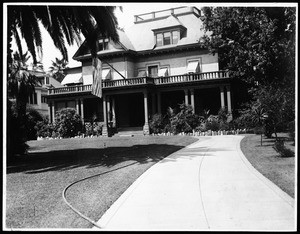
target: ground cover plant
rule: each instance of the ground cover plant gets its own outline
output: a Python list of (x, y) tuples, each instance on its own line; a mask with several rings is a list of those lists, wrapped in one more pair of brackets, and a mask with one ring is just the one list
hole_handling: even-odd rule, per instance
[[(273, 182), (278, 186), (284, 191), (292, 197), (296, 196), (295, 195), (295, 157), (283, 157), (274, 149), (274, 145), (276, 140), (275, 138), (269, 138), (263, 137), (264, 144), (260, 146), (260, 135), (252, 134), (247, 135), (243, 139), (241, 143), (241, 149), (244, 154), (250, 163), (262, 174)], [(291, 151), (295, 153), (295, 146), (293, 140), (288, 137), (288, 134), (284, 133), (278, 133), (278, 136), (280, 139), (285, 141), (285, 147)]]
[(146, 136), (144, 137), (111, 137), (55, 139), (51, 140), (29, 141), (29, 155), (21, 157), (7, 165), (6, 182), (6, 227), (11, 229), (24, 228), (91, 228), (91, 224), (74, 213), (63, 201), (62, 190), (72, 182), (98, 174), (102, 174), (68, 188), (66, 195), (67, 200), (76, 208), (85, 215), (94, 220), (98, 220), (116, 199), (143, 173), (150, 167), (166, 156), (197, 140), (196, 138), (184, 136)]

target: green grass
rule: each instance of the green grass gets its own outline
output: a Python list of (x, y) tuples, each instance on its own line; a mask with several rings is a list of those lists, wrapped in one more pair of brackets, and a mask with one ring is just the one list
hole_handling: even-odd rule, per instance
[(63, 201), (62, 194), (63, 189), (72, 182), (94, 175), (100, 175), (76, 184), (68, 189), (66, 195), (69, 202), (82, 213), (91, 219), (97, 221), (111, 205), (135, 180), (151, 166), (172, 153), (196, 141), (196, 138), (181, 136), (169, 136), (159, 137), (150, 136), (146, 137), (126, 137), (71, 139), (33, 141), (27, 142), (30, 146), (30, 154), (7, 165), (6, 184), (6, 228), (91, 228), (91, 224), (74, 213)]
[[(275, 138), (268, 139), (265, 137), (263, 137), (263, 144), (261, 147), (260, 140), (261, 135), (247, 134), (243, 139), (241, 143), (241, 149), (244, 154), (250, 163), (262, 174), (274, 183), (293, 198), (295, 195), (295, 157), (281, 157), (273, 148)], [(287, 134), (281, 133), (278, 136), (285, 139), (285, 146), (295, 152), (295, 147), (292, 141), (287, 138)]]

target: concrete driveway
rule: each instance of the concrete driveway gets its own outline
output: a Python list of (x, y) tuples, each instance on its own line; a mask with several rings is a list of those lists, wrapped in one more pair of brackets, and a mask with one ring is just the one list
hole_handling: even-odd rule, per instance
[(254, 231), (296, 230), (294, 200), (253, 168), (240, 150), (240, 142), (243, 136), (222, 136), (202, 137), (200, 141), (172, 154), (153, 166), (134, 182), (110, 208), (97, 223), (105, 230), (181, 230), (193, 231), (200, 230), (231, 230)]

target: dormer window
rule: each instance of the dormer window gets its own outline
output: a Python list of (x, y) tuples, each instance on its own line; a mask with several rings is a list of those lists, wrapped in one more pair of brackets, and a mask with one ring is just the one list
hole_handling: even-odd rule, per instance
[(156, 34), (156, 46), (162, 46), (174, 44), (176, 45), (178, 42), (180, 38), (180, 34), (179, 31), (175, 30), (177, 31), (170, 31), (159, 33)]
[(108, 50), (108, 46), (109, 40), (107, 39), (101, 39), (97, 42), (99, 42), (99, 51), (106, 50)]

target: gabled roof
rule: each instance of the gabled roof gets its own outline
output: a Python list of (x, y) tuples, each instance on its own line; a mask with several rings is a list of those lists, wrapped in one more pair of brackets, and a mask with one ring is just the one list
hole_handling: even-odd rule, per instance
[[(111, 41), (109, 41), (109, 45), (111, 49), (107, 50), (100, 51), (96, 54), (104, 54), (116, 52), (122, 52), (131, 50), (135, 50), (134, 47), (131, 42), (127, 35), (126, 36), (125, 32), (119, 29), (117, 29), (117, 31), (119, 35), (119, 42), (117, 43), (115, 43)], [(84, 42), (77, 51), (73, 57), (73, 59), (78, 59), (82, 57), (88, 57), (85, 55), (90, 55), (90, 51), (86, 45), (86, 41), (84, 41)]]
[[(194, 45), (198, 43), (200, 38), (204, 35), (204, 31), (201, 30), (202, 24), (200, 18), (188, 9), (186, 14), (171, 14), (168, 16), (151, 20), (140, 21), (136, 23), (129, 28), (124, 30), (117, 30), (119, 37), (119, 43), (115, 44), (112, 42), (109, 50), (98, 51), (98, 55), (113, 55), (123, 53), (134, 52), (141, 53), (145, 51), (154, 51), (165, 50), (169, 46), (164, 46), (156, 47), (155, 36), (154, 32), (158, 30), (166, 30), (176, 28), (184, 29), (184, 37), (180, 39), (176, 45), (171, 45), (172, 48), (177, 48), (181, 47), (185, 48), (190, 45)], [(83, 44), (72, 58), (78, 60), (91, 57), (90, 53), (86, 47), (84, 42)]]

